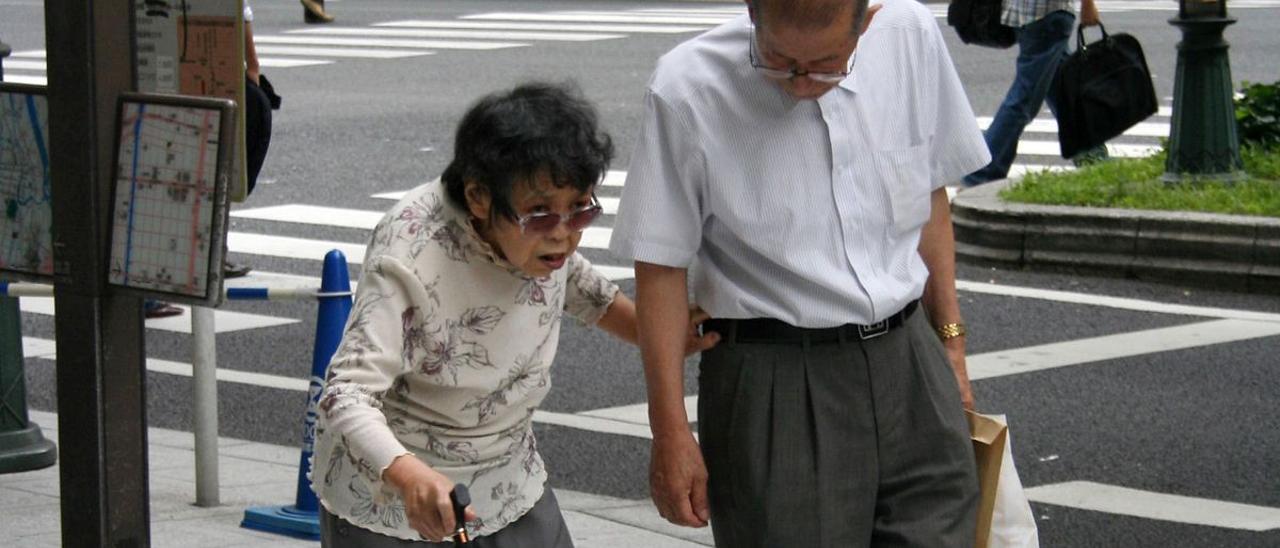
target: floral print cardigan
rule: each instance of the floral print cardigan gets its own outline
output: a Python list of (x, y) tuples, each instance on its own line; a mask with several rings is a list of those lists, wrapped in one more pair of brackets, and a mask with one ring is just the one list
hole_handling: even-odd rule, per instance
[(331, 360), (321, 398), (311, 476), (312, 486), (328, 511), (358, 526), (393, 537), (419, 540), (419, 534), (408, 525), (398, 491), (382, 482), (381, 474), (397, 456), (411, 453), (457, 483), (468, 485), (478, 520), (469, 524), (475, 536), (492, 534), (525, 514), (542, 496), (546, 474), (531, 427), (532, 414), (550, 389), (550, 367), (556, 352), (562, 312), (591, 325), (602, 317), (619, 289), (576, 252), (562, 268), (545, 278), (530, 277), (496, 255), (471, 227), (465, 212), (448, 201), (438, 180), (410, 191), (375, 227), (342, 343)]

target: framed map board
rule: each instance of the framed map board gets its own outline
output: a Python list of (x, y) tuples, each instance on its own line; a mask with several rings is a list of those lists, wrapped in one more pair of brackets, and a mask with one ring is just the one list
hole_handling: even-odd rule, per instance
[(222, 297), (222, 270), (228, 212), (227, 184), (235, 145), (235, 103), (224, 99), (153, 94), (123, 94), (119, 102), (115, 172), (112, 191), (112, 230), (108, 283), (113, 287), (145, 297), (210, 306), (220, 304)]
[[(244, 104), (245, 94), (244, 37), (243, 33), (242, 0), (130, 0), (134, 3), (136, 87), (139, 92), (217, 97), (234, 100), (238, 104)], [(243, 142), (235, 155), (235, 168), (230, 179), (230, 198), (240, 203), (247, 195)], [(245, 134), (243, 116), (239, 114), (237, 120), (239, 135)]]
[(0, 83), (0, 279), (16, 279), (51, 283), (53, 276), (52, 237), (52, 207), (49, 162), (48, 103), (45, 87), (4, 83)]

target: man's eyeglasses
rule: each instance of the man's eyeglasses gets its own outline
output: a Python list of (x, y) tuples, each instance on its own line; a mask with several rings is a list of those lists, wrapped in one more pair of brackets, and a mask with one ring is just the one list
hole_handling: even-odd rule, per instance
[(846, 70), (835, 72), (825, 72), (790, 69), (779, 69), (766, 66), (760, 61), (756, 50), (757, 44), (755, 28), (753, 24), (750, 37), (749, 54), (751, 66), (766, 77), (781, 80), (788, 80), (798, 77), (803, 76), (818, 82), (829, 84), (837, 84), (844, 80), (852, 72), (856, 59), (856, 49), (851, 53)]
[(593, 195), (592, 203), (565, 214), (549, 212), (537, 212), (518, 217), (516, 221), (520, 226), (523, 234), (543, 235), (552, 232), (563, 222), (571, 232), (581, 232), (601, 215), (603, 208)]

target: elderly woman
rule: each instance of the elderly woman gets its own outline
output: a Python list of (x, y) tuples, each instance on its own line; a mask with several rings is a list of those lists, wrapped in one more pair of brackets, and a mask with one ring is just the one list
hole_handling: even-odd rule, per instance
[[(322, 398), (311, 482), (323, 505), (323, 546), (385, 546), (420, 545), (447, 538), (456, 526), (449, 495), (455, 484), (467, 485), (472, 495), (467, 524), (477, 546), (570, 547), (572, 542), (547, 479), (531, 426), (531, 416), (551, 387), (550, 369), (557, 347), (561, 317), (564, 313), (634, 344), (636, 337), (634, 304), (576, 251), (582, 232), (603, 211), (593, 194), (612, 157), (612, 141), (598, 128), (595, 110), (577, 94), (557, 86), (530, 84), (479, 100), (462, 119), (456, 135), (455, 156), (440, 180), (410, 191), (374, 229), (351, 316), (342, 343), (331, 361)], [(686, 352), (693, 353), (716, 344), (716, 335), (697, 336), (699, 317), (690, 324)]]

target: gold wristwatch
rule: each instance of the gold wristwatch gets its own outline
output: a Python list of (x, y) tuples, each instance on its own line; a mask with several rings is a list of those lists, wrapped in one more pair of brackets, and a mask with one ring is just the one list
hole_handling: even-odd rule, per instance
[(945, 341), (949, 339), (966, 335), (966, 328), (964, 323), (949, 323), (936, 327), (935, 330), (941, 340)]

